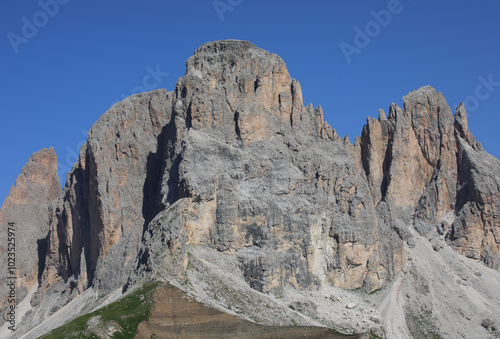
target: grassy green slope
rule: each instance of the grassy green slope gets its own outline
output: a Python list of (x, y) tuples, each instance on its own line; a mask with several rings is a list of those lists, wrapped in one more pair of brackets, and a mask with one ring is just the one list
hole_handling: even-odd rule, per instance
[[(98, 310), (80, 317), (53, 331), (48, 335), (42, 338), (53, 339), (82, 338), (99, 338), (98, 334), (104, 332), (113, 332), (112, 337), (118, 339), (133, 338), (137, 331), (138, 325), (143, 321), (148, 319), (150, 315), (150, 311), (153, 304), (153, 292), (160, 283), (150, 283), (145, 285), (140, 289), (118, 301)], [(96, 326), (88, 326), (92, 323), (92, 319), (96, 319)]]

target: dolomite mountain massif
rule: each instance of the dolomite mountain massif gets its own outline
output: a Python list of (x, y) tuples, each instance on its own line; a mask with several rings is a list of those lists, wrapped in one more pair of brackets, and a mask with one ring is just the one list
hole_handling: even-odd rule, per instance
[[(453, 114), (443, 95), (428, 85), (405, 95), (403, 109), (392, 103), (387, 114), (379, 109), (378, 119), (369, 118), (353, 145), (347, 137), (341, 139), (323, 118), (322, 107), (304, 106), (300, 84), (290, 76), (282, 59), (245, 41), (225, 40), (202, 44), (187, 61), (187, 69), (172, 92), (161, 89), (132, 96), (113, 106), (93, 125), (61, 192), (57, 173), (57, 158), (53, 149), (44, 149), (31, 156), (0, 210), (2, 229), (9, 222), (17, 223), (18, 299), (17, 332), (8, 332), (3, 318), (0, 335), (34, 339), (82, 314), (119, 299), (125, 293), (153, 279), (168, 282), (204, 304), (263, 325), (325, 326), (346, 334), (376, 335), (388, 338), (500, 338), (500, 162), (485, 151), (469, 130), (466, 112), (462, 103)], [(0, 310), (6, 315), (8, 287), (0, 284)], [(0, 252), (6, 263), (6, 232), (1, 231)], [(6, 281), (6, 270), (0, 270), (0, 280)]]

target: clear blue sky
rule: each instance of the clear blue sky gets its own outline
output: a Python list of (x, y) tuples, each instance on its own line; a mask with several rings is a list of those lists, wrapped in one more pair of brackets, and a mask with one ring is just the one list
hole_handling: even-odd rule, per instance
[[(79, 0), (24, 0), (0, 2), (0, 109), (2, 115), (0, 137), (0, 203), (4, 199), (30, 155), (44, 147), (55, 147), (60, 163), (60, 176), (64, 179), (67, 171), (76, 159), (75, 155), (85, 138), (84, 134), (112, 104), (140, 87), (173, 89), (177, 80), (185, 71), (185, 61), (199, 45), (209, 41), (230, 38), (248, 40), (259, 47), (281, 55), (293, 77), (301, 82), (305, 104), (322, 105), (326, 119), (342, 136), (348, 134), (352, 141), (360, 133), (367, 116), (376, 117), (378, 108), (387, 109), (392, 102), (402, 105), (402, 96), (424, 85), (431, 85), (443, 93), (452, 107), (465, 99), (470, 109), (469, 120), (471, 130), (487, 151), (500, 158), (500, 19), (500, 2), (495, 0), (471, 1), (460, 0), (448, 1), (415, 0), (367, 1), (338, 0), (332, 1), (193, 0), (187, 1), (150, 0), (146, 1), (130, 0), (87, 1)], [(145, 75), (158, 68), (160, 75), (143, 86)]]

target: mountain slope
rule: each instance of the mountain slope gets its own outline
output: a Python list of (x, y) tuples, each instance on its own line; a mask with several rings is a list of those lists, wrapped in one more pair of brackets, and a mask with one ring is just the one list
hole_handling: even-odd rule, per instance
[(281, 326), (262, 326), (216, 310), (195, 301), (171, 285), (154, 283), (146, 285), (142, 288), (114, 303), (72, 321), (64, 326), (53, 331), (44, 338), (48, 339), (65, 338), (85, 338), (113, 336), (119, 337), (142, 338), (225, 338), (301, 338), (305, 337), (338, 339), (347, 338), (356, 339), (360, 336), (345, 336), (328, 329), (319, 327)]

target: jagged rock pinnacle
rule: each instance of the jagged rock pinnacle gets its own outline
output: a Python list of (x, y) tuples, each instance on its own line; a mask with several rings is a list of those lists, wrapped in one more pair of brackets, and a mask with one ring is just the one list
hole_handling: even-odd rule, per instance
[[(41, 150), (33, 154), (23, 168), (14, 185), (11, 189), (0, 210), (0, 223), (1, 227), (0, 238), (0, 252), (2, 256), (2, 260), (5, 264), (5, 269), (0, 270), (0, 279), (6, 283), (8, 275), (7, 264), (7, 250), (8, 243), (7, 231), (8, 223), (14, 223), (15, 235), (15, 250), (18, 281), (18, 297), (20, 301), (29, 290), (38, 284), (40, 276), (40, 268), (45, 261), (46, 249), (46, 239), (49, 228), (49, 220), (51, 204), (61, 193), (60, 181), (57, 175), (57, 157), (53, 148)], [(5, 283), (0, 285), (0, 296), (4, 296), (7, 290)], [(0, 302), (0, 309), (6, 303), (7, 297), (1, 297)]]

